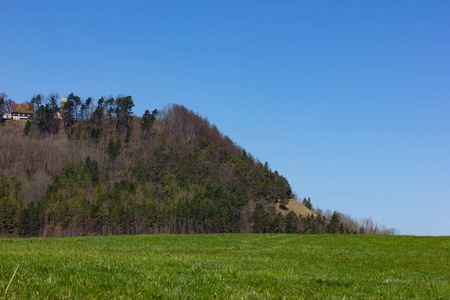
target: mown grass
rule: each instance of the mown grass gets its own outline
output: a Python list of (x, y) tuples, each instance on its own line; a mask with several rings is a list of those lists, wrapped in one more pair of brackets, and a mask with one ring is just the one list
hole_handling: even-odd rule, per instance
[[(450, 237), (377, 236), (359, 235), (286, 235), (228, 234), (224, 235), (151, 235), (65, 238), (0, 239), (0, 298), (79, 299), (87, 298), (106, 299), (122, 298), (165, 299), (274, 299), (375, 298), (398, 299), (405, 298), (450, 299)], [(18, 264), (19, 268), (6, 296), (4, 292)]]

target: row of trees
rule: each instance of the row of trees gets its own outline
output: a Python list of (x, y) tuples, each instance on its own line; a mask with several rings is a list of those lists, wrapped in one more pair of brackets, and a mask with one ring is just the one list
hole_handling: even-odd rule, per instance
[(340, 221), (337, 211), (328, 220), (325, 216), (310, 214), (306, 216), (298, 215), (291, 211), (284, 216), (281, 212), (276, 212), (275, 208), (271, 207), (267, 212), (262, 204), (258, 203), (250, 219), (252, 223), (252, 230), (256, 233), (280, 233), (317, 234), (321, 233), (336, 234), (338, 233), (343, 234), (356, 234), (362, 232), (352, 231)]
[(65, 101), (61, 102), (61, 108), (59, 105), (59, 95), (56, 93), (51, 93), (46, 97), (41, 94), (36, 94), (28, 103), (33, 106), (34, 112), (34, 118), (42, 131), (53, 133), (59, 131), (61, 119), (65, 128), (70, 128), (77, 122), (84, 120), (89, 120), (97, 124), (101, 123), (106, 118), (111, 119), (115, 119), (116, 130), (120, 130), (122, 127), (129, 128), (129, 120), (132, 115), (132, 110), (134, 103), (131, 96), (125, 96), (111, 97), (106, 99), (102, 96), (97, 102), (95, 106), (93, 99), (90, 97), (83, 101), (79, 96), (72, 93), (69, 94)]

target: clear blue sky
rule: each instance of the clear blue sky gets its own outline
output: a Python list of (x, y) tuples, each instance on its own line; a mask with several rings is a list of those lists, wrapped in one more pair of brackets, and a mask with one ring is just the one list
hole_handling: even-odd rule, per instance
[(29, 101), (34, 94), (56, 92), (63, 96), (73, 92), (84, 98), (124, 94), (133, 96), (136, 114), (141, 116), (145, 109), (159, 109), (169, 103), (181, 104), (206, 117), (224, 133), (262, 162), (268, 161), (270, 166), (286, 177), (299, 197), (311, 197), (312, 203), (324, 209), (337, 210), (356, 218), (371, 217), (376, 222), (399, 229), (402, 234), (431, 235), (450, 235), (450, 1), (119, 1), (0, 1), (0, 90), (18, 102)]

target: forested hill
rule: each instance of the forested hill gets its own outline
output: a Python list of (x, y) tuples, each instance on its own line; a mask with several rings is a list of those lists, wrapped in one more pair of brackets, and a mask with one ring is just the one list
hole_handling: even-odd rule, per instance
[(131, 96), (98, 100), (98, 106), (93, 106), (91, 101), (85, 105), (72, 93), (60, 110), (52, 98), (44, 105), (34, 97), (31, 102), (35, 107), (35, 121), (8, 121), (0, 127), (0, 236), (64, 236), (161, 233), (287, 232), (292, 233), (364, 233), (354, 225), (342, 223), (336, 213), (327, 218), (321, 215), (299, 216), (294, 213), (283, 214), (274, 209), (278, 206), (284, 207), (293, 196), (288, 181), (282, 176), (256, 160), (206, 120), (182, 106), (170, 105), (160, 111), (146, 111), (142, 117), (133, 116), (131, 110), (134, 105)]

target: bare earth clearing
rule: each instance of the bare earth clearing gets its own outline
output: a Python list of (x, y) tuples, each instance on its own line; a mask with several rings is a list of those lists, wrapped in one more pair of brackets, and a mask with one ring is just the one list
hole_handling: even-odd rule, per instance
[(277, 204), (276, 210), (284, 215), (286, 215), (291, 211), (295, 212), (297, 215), (301, 215), (303, 217), (307, 217), (307, 216), (312, 214), (316, 217), (316, 214), (301, 203), (294, 199), (291, 199), (287, 205), (286, 204), (287, 209), (283, 209), (279, 207), (279, 204)]

